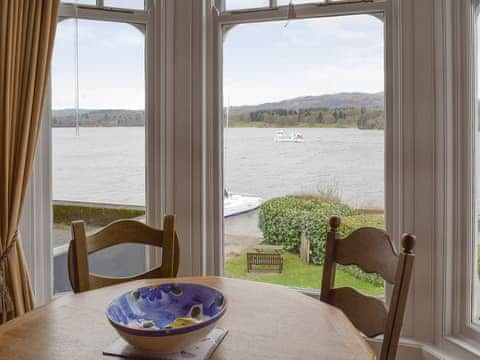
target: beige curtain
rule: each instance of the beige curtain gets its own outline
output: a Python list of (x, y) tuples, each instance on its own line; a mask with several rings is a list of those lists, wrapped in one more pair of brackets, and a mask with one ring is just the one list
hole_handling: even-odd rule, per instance
[(0, 323), (8, 319), (19, 316), (33, 308), (33, 295), (22, 247), (17, 234), (19, 219), (31, 171), (38, 135), (54, 39), (58, 4), (58, 0), (0, 0), (0, 262), (0, 270), (4, 275), (0, 281)]

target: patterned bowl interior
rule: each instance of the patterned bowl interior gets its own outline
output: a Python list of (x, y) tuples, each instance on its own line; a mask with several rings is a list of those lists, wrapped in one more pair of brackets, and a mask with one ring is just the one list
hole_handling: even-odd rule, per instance
[(150, 287), (143, 287), (126, 293), (117, 298), (108, 306), (106, 315), (112, 323), (140, 334), (157, 333), (165, 332), (169, 334), (182, 333), (195, 330), (215, 321), (223, 315), (226, 305), (224, 296), (220, 291), (203, 285), (188, 283), (173, 283)]

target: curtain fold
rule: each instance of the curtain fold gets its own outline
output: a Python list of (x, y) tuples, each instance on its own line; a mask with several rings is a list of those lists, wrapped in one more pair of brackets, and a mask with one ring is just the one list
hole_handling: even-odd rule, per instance
[(0, 264), (0, 271), (3, 275), (3, 281), (11, 302), (0, 297), (0, 323), (34, 309), (34, 299), (25, 259), (17, 229), (32, 167), (38, 136), (54, 41), (59, 0), (0, 0), (0, 258), (5, 254), (5, 259)]

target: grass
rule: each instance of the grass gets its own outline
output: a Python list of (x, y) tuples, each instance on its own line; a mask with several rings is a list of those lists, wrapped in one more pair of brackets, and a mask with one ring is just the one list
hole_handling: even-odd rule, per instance
[[(315, 265), (302, 262), (299, 256), (286, 251), (284, 254), (284, 269), (283, 273), (246, 273), (246, 255), (241, 255), (227, 261), (225, 265), (225, 273), (227, 277), (237, 278), (283, 285), (303, 288), (307, 288), (319, 290), (320, 289), (323, 270), (322, 266)], [(362, 281), (339, 269), (336, 274), (336, 287), (351, 286), (366, 294), (376, 296), (384, 294), (384, 288)]]

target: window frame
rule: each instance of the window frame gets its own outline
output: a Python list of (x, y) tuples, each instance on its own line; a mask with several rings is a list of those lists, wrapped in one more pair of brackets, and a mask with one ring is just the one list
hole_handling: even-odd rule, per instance
[[(384, 17), (384, 30), (385, 52), (384, 56), (385, 76), (385, 110), (387, 119), (385, 129), (385, 206), (386, 216), (385, 221), (386, 229), (392, 234), (394, 243), (399, 244), (401, 224), (399, 220), (401, 212), (400, 191), (402, 186), (401, 167), (401, 156), (399, 135), (402, 124), (398, 114), (399, 108), (399, 95), (394, 85), (398, 81), (395, 69), (398, 65), (395, 60), (396, 42), (393, 31), (396, 21), (392, 15), (392, 2), (388, 0), (379, 2), (366, 2), (319, 4), (306, 4), (296, 5), (297, 18), (315, 18), (346, 15), (382, 13)], [(206, 249), (209, 261), (206, 266), (214, 273), (224, 275), (223, 222), (223, 116), (222, 101), (223, 91), (222, 84), (223, 68), (222, 49), (224, 29), (239, 24), (269, 21), (287, 20), (286, 6), (262, 9), (221, 12), (217, 10), (223, 8), (223, 1), (217, 0), (213, 11), (211, 49), (213, 56), (213, 74), (212, 81), (213, 111), (212, 116), (207, 116), (207, 134), (212, 134), (212, 138), (206, 141), (214, 143), (213, 156), (207, 166), (214, 169), (207, 176), (207, 192), (213, 199), (213, 208), (210, 212), (214, 219), (212, 235), (207, 240)]]
[[(480, 325), (473, 323), (473, 308), (475, 296), (474, 282), (476, 266), (474, 260), (476, 253), (475, 247), (478, 236), (478, 221), (475, 196), (477, 191), (475, 184), (480, 169), (476, 162), (476, 154), (479, 150), (476, 145), (478, 120), (477, 100), (478, 96), (477, 83), (478, 68), (477, 64), (478, 50), (477, 28), (480, 24), (479, 12), (480, 8), (477, 0), (462, 0), (455, 4), (451, 12), (453, 19), (453, 43), (451, 48), (454, 66), (452, 83), (454, 91), (454, 99), (452, 108), (454, 117), (459, 120), (452, 124), (454, 132), (453, 147), (455, 163), (451, 164), (456, 174), (454, 181), (454, 210), (452, 230), (453, 234), (448, 234), (446, 241), (446, 257), (447, 261), (446, 272), (451, 272), (452, 276), (447, 279), (445, 286), (450, 296), (446, 298), (444, 311), (448, 318), (444, 328), (447, 341), (465, 347), (468, 342), (480, 351)], [(459, 244), (457, 239), (464, 239)]]
[(435, 327), (435, 338), (439, 348), (453, 356), (467, 359), (480, 357), (480, 325), (473, 324), (474, 286), (475, 267), (476, 242), (478, 235), (478, 223), (475, 194), (480, 189), (476, 189), (475, 180), (480, 173), (475, 161), (477, 152), (478, 122), (477, 98), (478, 72), (477, 63), (478, 53), (477, 24), (480, 25), (480, 9), (478, 0), (443, 0), (436, 5), (439, 15), (435, 20), (436, 43), (439, 48), (436, 75), (438, 82), (436, 87), (438, 118), (437, 148), (439, 157), (437, 173), (437, 233), (435, 255), (438, 263), (431, 271), (437, 271), (436, 278), (437, 287), (433, 304), (437, 307), (436, 314), (440, 320)]
[[(162, 227), (165, 210), (166, 176), (166, 124), (164, 80), (166, 73), (165, 49), (166, 45), (165, 28), (166, 24), (165, 1), (145, 0), (145, 10), (136, 10), (109, 8), (61, 3), (58, 12), (58, 22), (70, 18), (126, 23), (132, 25), (145, 34), (145, 161), (146, 221), (153, 226)], [(28, 237), (24, 243), (27, 258), (33, 277), (33, 284), (37, 306), (46, 303), (53, 297), (53, 261), (54, 251), (51, 240), (52, 232), (52, 155), (50, 118), (52, 114), (51, 109), (51, 81), (49, 81), (45, 102), (42, 125), (39, 135), (39, 142), (29, 190), (25, 202), (25, 209), (22, 214), (21, 229)], [(146, 267), (154, 266), (160, 263), (161, 257), (158, 249), (146, 248)], [(103, 0), (97, 0), (97, 5), (103, 5)]]
[[(226, 0), (212, 0), (215, 2), (215, 6), (219, 9), (222, 14), (230, 14), (246, 12), (254, 12), (266, 10), (274, 10), (280, 8), (286, 8), (290, 5), (287, 4), (279, 5), (277, 0), (266, 0), (268, 4), (265, 6), (246, 8), (227, 10), (226, 7)], [(374, 0), (338, 0), (334, 1), (330, 0), (311, 0), (310, 3), (305, 3), (295, 4), (294, 2), (295, 7), (302, 6), (312, 6), (321, 7), (326, 6), (339, 5), (343, 2), (347, 5), (362, 3), (366, 3), (376, 1)], [(382, 2), (386, 0), (376, 0), (379, 2)]]

